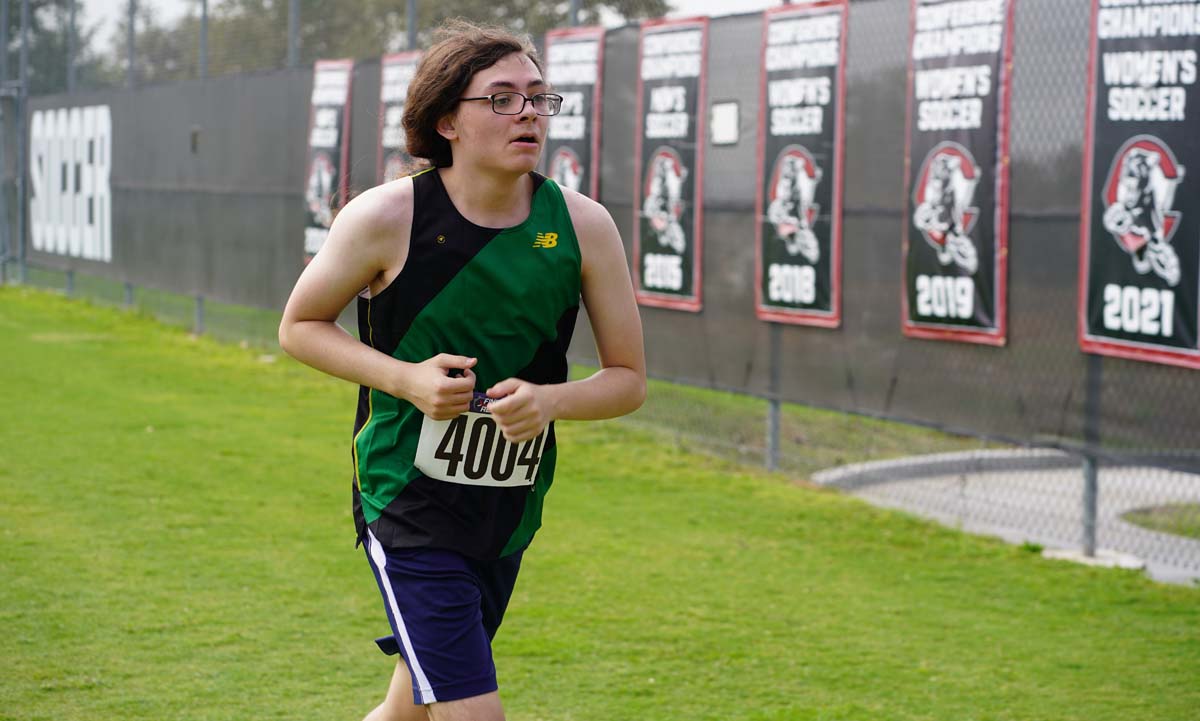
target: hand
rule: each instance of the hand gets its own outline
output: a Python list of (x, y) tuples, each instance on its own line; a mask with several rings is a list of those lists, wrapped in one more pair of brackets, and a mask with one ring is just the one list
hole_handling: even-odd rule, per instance
[(514, 378), (508, 378), (488, 389), (486, 394), (489, 398), (500, 399), (490, 404), (489, 409), (506, 439), (511, 443), (517, 443), (529, 440), (537, 436), (553, 418), (550, 411), (550, 404), (543, 386)]
[[(410, 367), (411, 371), (404, 380), (401, 396), (415, 405), (423, 414), (434, 420), (448, 420), (468, 410), (472, 399), (476, 376), (470, 369), (477, 363), (477, 359), (443, 353)], [(456, 369), (462, 369), (462, 377), (451, 377), (450, 372)]]

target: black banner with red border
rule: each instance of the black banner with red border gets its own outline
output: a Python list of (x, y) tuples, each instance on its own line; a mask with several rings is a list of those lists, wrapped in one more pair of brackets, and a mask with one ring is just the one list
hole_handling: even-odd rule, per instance
[(348, 186), (349, 132), (350, 100), (354, 60), (318, 60), (314, 66), (308, 137), (308, 151), (305, 192), (306, 223), (304, 245), (306, 262), (315, 255), (323, 244), (336, 211), (346, 202)]
[(645, 305), (697, 312), (702, 308), (702, 239), (704, 118), (708, 17), (690, 19), (646, 21), (642, 24), (639, 49), (638, 104), (635, 161), (634, 276), (638, 301)]
[(906, 209), (903, 230), (904, 291), (902, 297), (902, 328), (906, 336), (1000, 345), (1006, 343), (1006, 322), (1010, 80), (1013, 0), (912, 0), (911, 11), (905, 189)]
[(554, 91), (564, 97), (561, 113), (550, 120), (548, 137), (543, 157), (547, 174), (561, 186), (580, 192), (594, 199), (599, 200), (599, 153), (605, 29), (601, 27), (553, 29), (546, 34), (546, 60), (548, 79)]
[(759, 184), (756, 195), (757, 238), (756, 269), (756, 314), (762, 320), (836, 328), (841, 322), (842, 161), (844, 146), (845, 49), (848, 0), (818, 0), (768, 10), (764, 14), (763, 54), (760, 75), (760, 122), (757, 159)]
[(377, 182), (384, 183), (411, 173), (413, 169), (414, 159), (408, 154), (405, 134), (402, 123), (408, 89), (422, 55), (421, 51), (408, 51), (384, 56), (381, 61), (380, 113), (379, 128), (379, 149), (377, 165)]
[(1085, 147), (1080, 260), (1080, 344), (1083, 351), (1200, 369), (1200, 116), (1200, 90), (1196, 87), (1200, 48), (1200, 2), (1093, 1), (1089, 83), (1088, 123)]

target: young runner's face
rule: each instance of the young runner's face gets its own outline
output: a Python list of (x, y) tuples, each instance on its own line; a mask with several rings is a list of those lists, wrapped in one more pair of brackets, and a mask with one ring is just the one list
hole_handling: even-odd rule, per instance
[[(455, 121), (459, 142), (455, 152), (455, 164), (462, 160), (475, 164), (494, 166), (516, 173), (526, 173), (536, 168), (546, 134), (549, 118), (535, 114), (531, 103), (526, 103), (524, 109), (517, 115), (496, 114), (488, 100), (471, 100), (459, 104)], [(518, 92), (530, 97), (537, 93), (547, 92), (548, 88), (535, 64), (524, 53), (512, 53), (491, 66), (475, 74), (461, 97), (479, 97), (504, 92)]]

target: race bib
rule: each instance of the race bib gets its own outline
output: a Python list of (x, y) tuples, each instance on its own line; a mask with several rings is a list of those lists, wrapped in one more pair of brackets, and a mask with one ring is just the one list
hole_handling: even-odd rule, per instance
[(427, 477), (448, 482), (472, 485), (503, 487), (531, 486), (535, 482), (542, 455), (545, 430), (533, 439), (518, 444), (508, 443), (488, 409), (492, 400), (477, 392), (471, 404), (471, 410), (452, 419), (437, 421), (426, 416), (423, 421), (414, 465)]

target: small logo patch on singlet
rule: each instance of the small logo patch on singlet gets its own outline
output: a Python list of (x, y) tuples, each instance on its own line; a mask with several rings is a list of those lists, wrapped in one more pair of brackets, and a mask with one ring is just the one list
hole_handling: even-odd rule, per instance
[(535, 248), (551, 248), (556, 247), (558, 235), (556, 232), (538, 232), (532, 247)]

